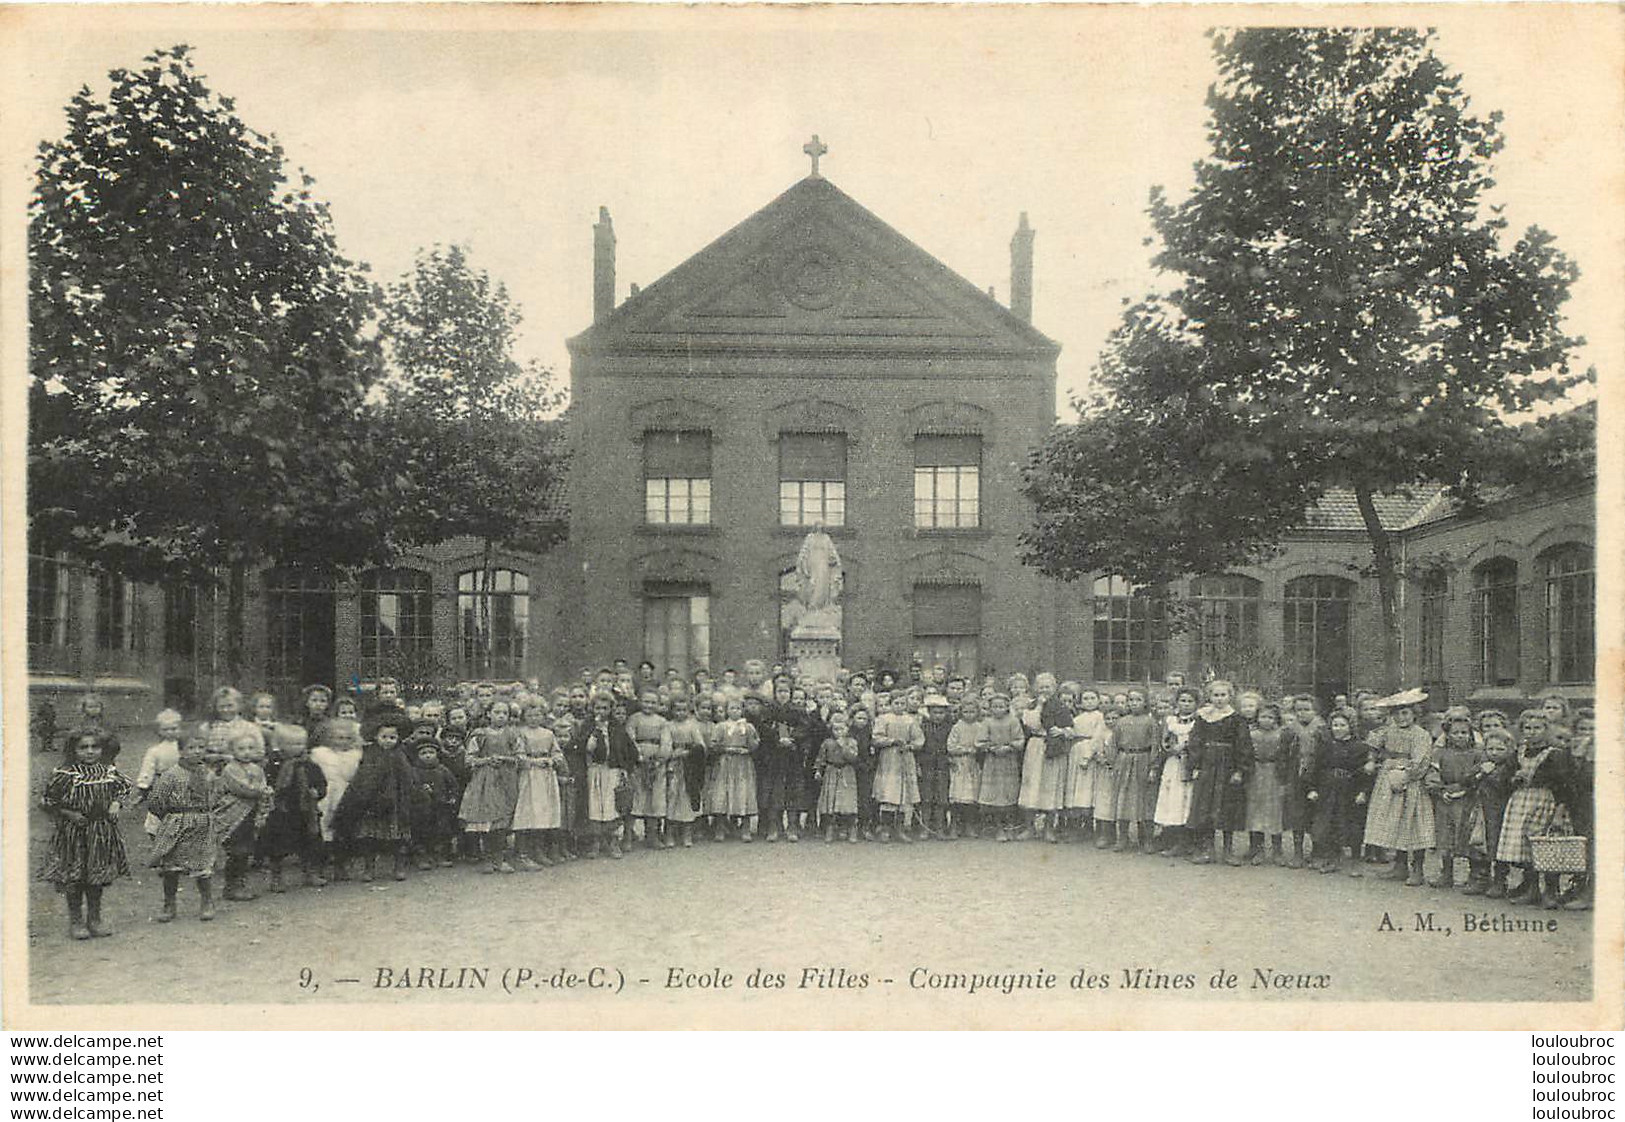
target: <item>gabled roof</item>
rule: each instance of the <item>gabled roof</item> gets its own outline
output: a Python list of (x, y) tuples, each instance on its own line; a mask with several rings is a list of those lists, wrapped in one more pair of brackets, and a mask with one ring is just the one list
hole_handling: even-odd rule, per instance
[(567, 343), (573, 354), (748, 349), (754, 346), (839, 353), (845, 351), (1054, 357), (1060, 346), (892, 228), (823, 177), (808, 176)]

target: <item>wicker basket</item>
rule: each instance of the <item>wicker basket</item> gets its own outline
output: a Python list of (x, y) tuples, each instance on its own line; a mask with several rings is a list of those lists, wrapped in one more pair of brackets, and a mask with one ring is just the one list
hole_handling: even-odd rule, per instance
[(1581, 873), (1587, 870), (1586, 850), (1588, 841), (1584, 836), (1566, 835), (1536, 835), (1529, 839), (1532, 850), (1535, 869), (1543, 873)]

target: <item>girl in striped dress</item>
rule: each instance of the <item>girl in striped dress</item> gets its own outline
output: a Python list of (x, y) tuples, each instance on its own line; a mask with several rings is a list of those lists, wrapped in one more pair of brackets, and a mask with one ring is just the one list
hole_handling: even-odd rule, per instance
[(130, 784), (107, 759), (111, 738), (101, 730), (77, 731), (68, 742), (68, 760), (51, 772), (44, 789), (42, 804), (56, 822), (43, 877), (66, 896), (72, 939), (81, 940), (113, 934), (103, 923), (101, 912), (102, 891), (117, 878), (131, 874), (116, 820), (123, 802), (132, 791)]
[(995, 694), (988, 700), (989, 716), (985, 726), (986, 750), (983, 759), (978, 790), (978, 802), (983, 814), (999, 823), (997, 837), (1001, 842), (1010, 840), (1018, 828), (1015, 807), (1021, 783), (1021, 755), (1025, 738), (1020, 721), (1011, 711), (1010, 699), (1002, 694)]

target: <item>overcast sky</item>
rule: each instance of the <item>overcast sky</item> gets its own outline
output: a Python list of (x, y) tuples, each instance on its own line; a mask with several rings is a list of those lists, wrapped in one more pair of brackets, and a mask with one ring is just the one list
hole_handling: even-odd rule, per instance
[[(523, 350), (565, 372), (564, 340), (590, 322), (591, 228), (600, 204), (611, 208), (619, 241), (619, 298), (632, 282), (647, 285), (781, 192), (808, 170), (801, 147), (814, 131), (830, 146), (822, 168), (833, 182), (969, 280), (1008, 299), (1008, 240), (1023, 209), (1037, 230), (1035, 324), (1062, 344), (1061, 397), (1081, 386), (1122, 305), (1159, 284), (1147, 263), (1145, 201), (1153, 184), (1183, 195), (1204, 145), (1204, 90), (1215, 75), (1204, 27), (1227, 20), (1219, 10), (1113, 8), (1067, 10), (755, 11), (500, 10), (402, 14), (161, 10), (118, 16), (82, 9), (34, 42), (21, 101), (10, 104), (14, 159), (63, 128), (62, 108), (81, 83), (103, 91), (110, 67), (135, 65), (154, 47), (185, 41), (213, 88), (233, 98), (248, 124), (278, 137), (330, 203), (341, 245), (387, 281), (406, 271), (418, 246), (460, 241), (524, 308)], [(1461, 73), (1479, 111), (1504, 110), (1507, 147), (1498, 164), (1499, 196), (1515, 229), (1538, 222), (1584, 270), (1570, 305), (1570, 329), (1591, 339), (1583, 359), (1617, 376), (1625, 346), (1621, 309), (1621, 200), (1625, 198), (1621, 19), (1617, 9), (1471, 9), (1429, 6), (1444, 59)]]

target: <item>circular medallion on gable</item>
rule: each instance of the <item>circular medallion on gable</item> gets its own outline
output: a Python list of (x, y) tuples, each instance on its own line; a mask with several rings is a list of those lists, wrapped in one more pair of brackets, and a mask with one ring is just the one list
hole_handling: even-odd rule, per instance
[(831, 253), (817, 246), (808, 246), (793, 252), (784, 261), (779, 270), (779, 289), (792, 304), (807, 310), (822, 310), (835, 304), (846, 292), (847, 278), (839, 260)]

